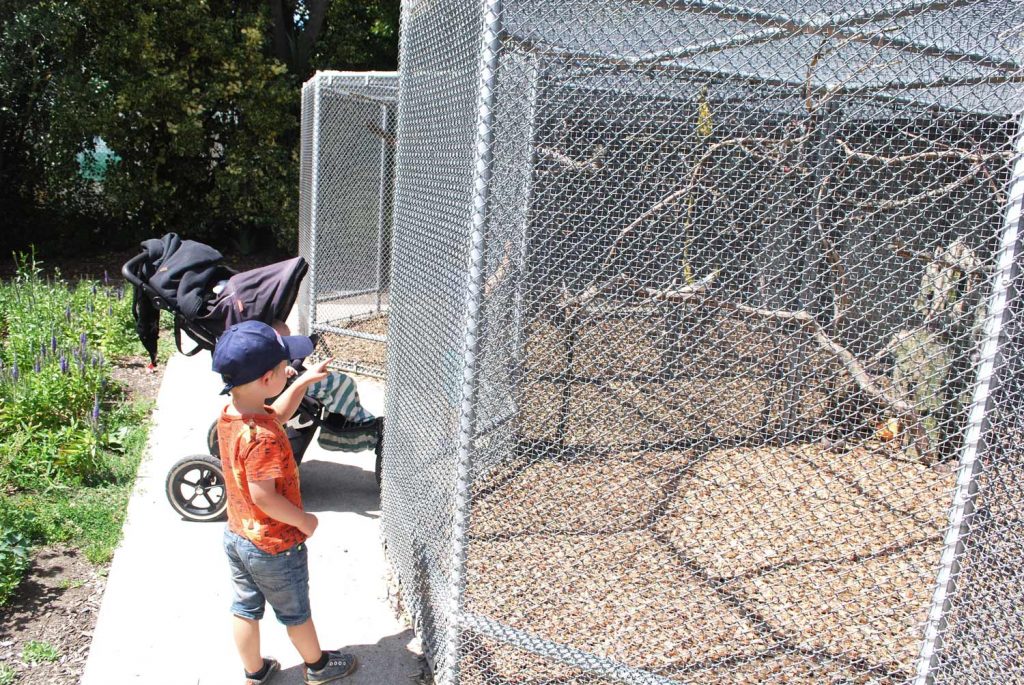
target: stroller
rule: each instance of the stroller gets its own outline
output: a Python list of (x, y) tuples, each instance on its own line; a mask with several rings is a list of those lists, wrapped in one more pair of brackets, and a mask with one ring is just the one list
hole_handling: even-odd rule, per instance
[[(304, 259), (299, 257), (239, 273), (223, 264), (223, 256), (212, 247), (171, 234), (142, 242), (143, 251), (122, 266), (122, 275), (133, 287), (133, 313), (137, 332), (150, 357), (150, 369), (156, 365), (160, 310), (169, 311), (173, 317), (175, 346), (183, 354), (191, 357), (205, 349), (212, 352), (220, 335), (230, 326), (245, 320), (258, 320), (268, 324), (285, 320), (297, 297), (301, 283), (309, 268)], [(384, 419), (367, 413), (359, 404), (354, 381), (343, 374), (337, 374), (333, 398), (343, 413), (330, 413), (322, 400), (306, 395), (284, 428), (298, 464), (319, 428), (318, 443), (327, 450), (354, 452), (373, 449), (375, 453), (375, 478), (380, 485)], [(215, 418), (207, 434), (208, 454), (189, 455), (176, 462), (167, 475), (165, 488), (170, 504), (183, 518), (192, 521), (222, 520), (226, 515), (227, 500), (217, 438), (217, 422)], [(182, 344), (182, 332), (193, 341), (194, 347), (186, 352)]]

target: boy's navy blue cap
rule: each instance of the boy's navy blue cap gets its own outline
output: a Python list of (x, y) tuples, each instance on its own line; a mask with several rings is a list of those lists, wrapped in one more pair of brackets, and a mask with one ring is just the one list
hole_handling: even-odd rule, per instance
[(220, 336), (213, 353), (213, 370), (221, 375), (226, 385), (220, 393), (225, 395), (233, 387), (245, 384), (257, 379), (283, 361), (306, 358), (314, 351), (313, 342), (307, 336), (280, 336), (270, 325), (257, 321), (247, 321), (232, 326)]

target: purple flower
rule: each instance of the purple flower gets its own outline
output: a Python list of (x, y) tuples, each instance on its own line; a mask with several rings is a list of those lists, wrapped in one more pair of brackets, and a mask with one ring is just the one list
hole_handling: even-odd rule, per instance
[(65, 318), (68, 323), (70, 323), (72, 319), (72, 313), (71, 306), (67, 304), (65, 311)]
[(112, 306), (108, 306), (108, 317), (113, 317), (113, 311)]
[(13, 365), (11, 374), (14, 382), (17, 382), (19, 379), (19, 370), (16, 361)]
[(92, 302), (91, 301), (87, 303), (87, 312), (91, 315), (94, 311), (94, 307)]
[(51, 351), (55, 353), (57, 349), (58, 345), (58, 342), (56, 337), (55, 334), (52, 334), (51, 337), (50, 345)]
[(85, 332), (81, 332), (79, 340), (80, 344), (80, 352), (84, 355), (87, 348), (87, 336)]
[(100, 416), (100, 405), (98, 395), (94, 395), (94, 403), (91, 416), (93, 423), (98, 425)]
[(92, 294), (94, 297), (97, 293), (97, 287), (96, 283), (93, 283), (92, 288)]
[(34, 362), (33, 367), (33, 371), (37, 373), (41, 371), (41, 366), (39, 358), (37, 357)]
[(69, 363), (67, 358), (63, 353), (60, 358), (60, 368), (62, 374), (67, 374), (69, 370)]

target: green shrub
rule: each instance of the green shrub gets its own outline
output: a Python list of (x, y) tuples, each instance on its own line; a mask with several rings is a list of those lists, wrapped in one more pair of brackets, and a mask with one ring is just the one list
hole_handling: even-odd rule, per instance
[(0, 284), (0, 606), (7, 600), (26, 571), (31, 545), (66, 541), (84, 549), (87, 558), (98, 563), (109, 559), (118, 542), (125, 508), (145, 440), (149, 406), (124, 404), (124, 393), (111, 378), (109, 359), (142, 352), (134, 332), (129, 303), (122, 290), (107, 283), (86, 281), (70, 286), (59, 278), (43, 280), (38, 263), (30, 256), (21, 256), (15, 281)]
[(12, 530), (0, 530), (0, 605), (4, 604), (16, 590), (30, 564), (30, 544), (27, 538), (20, 533)]
[(57, 661), (60, 657), (59, 651), (54, 646), (47, 642), (42, 641), (28, 640), (22, 650), (21, 658), (24, 663), (31, 664)]

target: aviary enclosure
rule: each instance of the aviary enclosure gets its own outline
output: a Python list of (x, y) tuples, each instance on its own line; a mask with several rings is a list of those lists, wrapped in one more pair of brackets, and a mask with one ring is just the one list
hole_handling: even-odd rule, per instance
[(300, 178), (299, 251), (311, 266), (311, 275), (299, 298), (299, 314), (302, 331), (320, 335), (319, 349), (333, 357), (338, 367), (380, 377), (385, 374), (387, 317), (389, 302), (390, 253), (394, 174), (394, 157), (398, 78), (396, 72), (349, 72), (321, 71), (303, 85)]
[(1024, 571), (1021, 329), (1019, 224), (1024, 177), (1021, 149), (1023, 3), (1006, 1), (818, 0), (753, 4), (697, 0), (407, 0), (403, 4), (383, 507), (386, 546), (440, 684), (1024, 682)]

